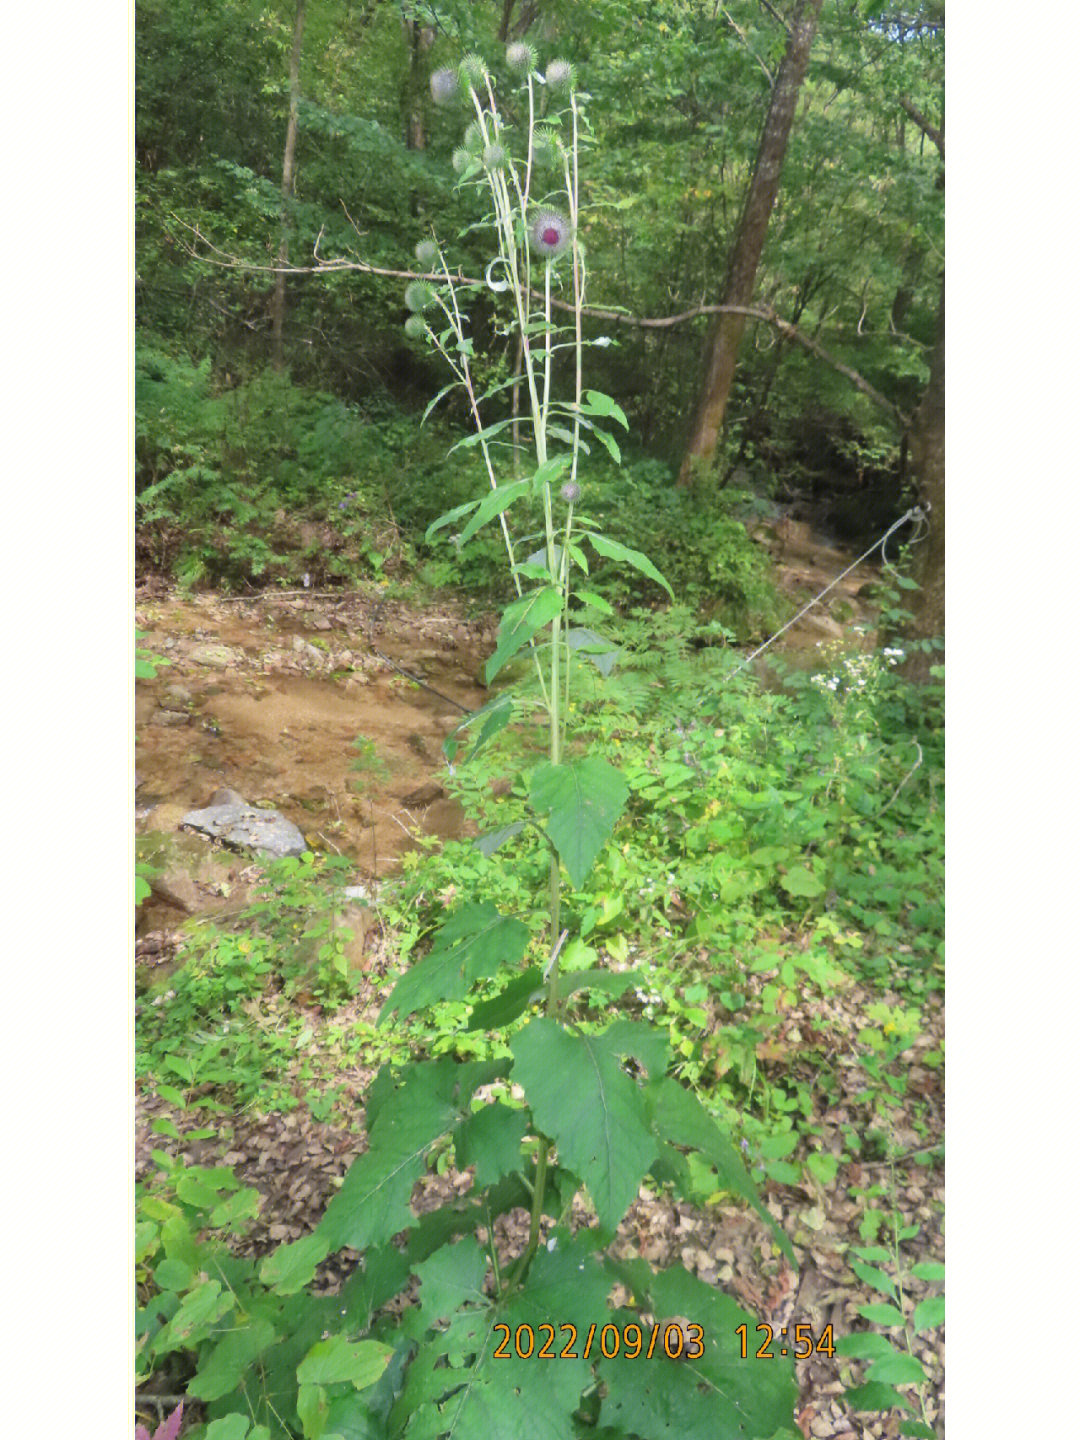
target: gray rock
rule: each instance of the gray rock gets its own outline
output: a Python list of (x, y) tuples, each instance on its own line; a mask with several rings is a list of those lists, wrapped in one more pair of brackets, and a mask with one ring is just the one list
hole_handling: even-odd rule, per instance
[(150, 723), (159, 726), (183, 726), (188, 724), (190, 717), (186, 711), (179, 711), (163, 708), (158, 710), (151, 716)]
[(210, 798), (209, 805), (214, 806), (237, 805), (247, 807), (248, 803), (242, 795), (230, 788), (224, 787), (214, 791)]
[(241, 803), (226, 803), (188, 812), (182, 817), (181, 824), (220, 839), (231, 846), (253, 849), (259, 853), (273, 857), (301, 855), (308, 847), (301, 830), (277, 811), (260, 809)]
[(189, 658), (195, 662), (216, 669), (227, 669), (231, 664), (236, 664), (243, 658), (241, 652), (222, 644), (208, 643), (202, 643), (192, 647), (189, 653)]
[(164, 692), (163, 703), (166, 708), (179, 711), (192, 702), (192, 694), (187, 687), (177, 684), (167, 686)]

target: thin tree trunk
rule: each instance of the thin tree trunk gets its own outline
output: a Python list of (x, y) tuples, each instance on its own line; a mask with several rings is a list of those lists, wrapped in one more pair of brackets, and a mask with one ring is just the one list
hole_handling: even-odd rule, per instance
[[(801, 0), (791, 25), (788, 47), (777, 76), (759, 146), (755, 166), (732, 247), (721, 303), (746, 306), (751, 303), (759, 264), (779, 186), (779, 182), (799, 95), (823, 0)], [(683, 487), (692, 483), (695, 473), (712, 463), (716, 451), (747, 317), (724, 312), (714, 322), (707, 341), (708, 367), (678, 481)]]
[[(913, 418), (909, 434), (910, 453), (920, 499), (929, 509), (929, 535), (915, 550), (916, 566), (914, 577), (922, 587), (914, 595), (909, 635), (916, 640), (926, 640), (945, 635), (945, 290), (942, 281), (935, 345), (931, 355), (929, 382)], [(908, 677), (920, 683), (927, 681), (931, 664), (940, 662), (941, 658), (919, 649), (911, 652), (903, 668)]]
[[(289, 74), (289, 107), (281, 186), (282, 204), (282, 233), (278, 253), (278, 264), (283, 266), (288, 264), (290, 223), (289, 204), (295, 193), (295, 159), (299, 90), (299, 70), (303, 36), (306, 18), (306, 0), (297, 0)], [(271, 304), (272, 360), (274, 368), (279, 371), (284, 368), (283, 330), (286, 305), (286, 277), (282, 270), (276, 275)]]

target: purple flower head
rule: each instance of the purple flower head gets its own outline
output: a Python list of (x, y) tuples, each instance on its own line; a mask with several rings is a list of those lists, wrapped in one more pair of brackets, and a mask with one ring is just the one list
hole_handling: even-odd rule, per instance
[(570, 243), (571, 229), (567, 218), (556, 210), (545, 208), (535, 213), (530, 226), (530, 241), (535, 251), (549, 259), (553, 259), (562, 253)]
[(572, 504), (579, 500), (582, 492), (580, 485), (573, 481), (568, 481), (562, 487), (560, 493), (562, 497), (568, 504)]

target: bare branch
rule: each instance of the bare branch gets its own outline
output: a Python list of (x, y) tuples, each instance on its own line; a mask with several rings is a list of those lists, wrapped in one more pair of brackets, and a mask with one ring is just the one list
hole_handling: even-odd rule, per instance
[(918, 108), (906, 97), (900, 97), (899, 102), (901, 107), (923, 132), (936, 146), (944, 162), (945, 156), (945, 141), (943, 131), (934, 126)]
[[(800, 346), (845, 377), (877, 406), (887, 412), (902, 432), (908, 428), (911, 419), (855, 370), (831, 354), (821, 343), (781, 317), (772, 306), (743, 306), (731, 304), (702, 304), (671, 316), (642, 318), (623, 311), (587, 306), (582, 308), (582, 315), (644, 329), (668, 329), (700, 316), (733, 313), (773, 326), (782, 337)], [(195, 237), (193, 243), (179, 242), (193, 258), (225, 268), (274, 273), (306, 274), (357, 273), (406, 280), (444, 281), (447, 277), (441, 272), (422, 272), (378, 267), (358, 259), (323, 259), (317, 256), (317, 264), (309, 266), (256, 265), (220, 250), (198, 228), (173, 215), (173, 220)], [(460, 270), (449, 278), (456, 284), (483, 289), (485, 283), (481, 278), (467, 276)], [(574, 304), (552, 297), (552, 306), (563, 311), (574, 312)], [(200, 244), (213, 253), (208, 255), (199, 249)]]

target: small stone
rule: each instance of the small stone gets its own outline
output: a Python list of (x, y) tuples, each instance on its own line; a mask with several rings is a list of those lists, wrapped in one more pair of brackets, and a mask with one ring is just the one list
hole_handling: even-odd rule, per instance
[(167, 687), (164, 692), (163, 703), (164, 707), (173, 710), (180, 710), (192, 702), (192, 694), (185, 686), (173, 684)]
[(239, 661), (241, 657), (238, 652), (225, 645), (210, 643), (195, 645), (190, 652), (189, 657), (194, 662), (216, 669), (225, 669)]
[(312, 622), (313, 628), (320, 631), (329, 631), (332, 627), (332, 623), (329, 618), (322, 615), (316, 615)]
[(186, 711), (177, 711), (161, 708), (152, 715), (150, 723), (154, 725), (172, 727), (184, 726), (189, 723), (190, 717)]

